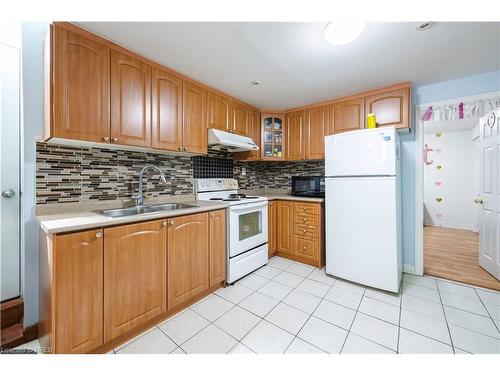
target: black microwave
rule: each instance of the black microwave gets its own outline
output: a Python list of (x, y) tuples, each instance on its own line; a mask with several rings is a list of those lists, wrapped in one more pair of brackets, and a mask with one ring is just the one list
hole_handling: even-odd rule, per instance
[(292, 176), (292, 196), (313, 197), (317, 197), (321, 198), (325, 197), (325, 187), (324, 176)]

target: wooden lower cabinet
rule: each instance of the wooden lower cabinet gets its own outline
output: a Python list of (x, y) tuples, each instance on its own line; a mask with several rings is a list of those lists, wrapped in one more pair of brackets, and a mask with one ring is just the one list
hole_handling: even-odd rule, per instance
[(104, 230), (104, 340), (108, 341), (153, 318), (166, 310), (166, 220), (161, 220), (118, 226)]
[(103, 245), (102, 229), (98, 229), (55, 236), (52, 249), (54, 273), (52, 283), (58, 287), (53, 290), (52, 305), (55, 311), (53, 330), (55, 339), (50, 341), (49, 345), (57, 352), (70, 354), (85, 353), (101, 345), (103, 341)]
[(222, 286), (226, 277), (226, 213), (224, 209), (196, 214), (64, 234), (47, 235), (40, 231), (40, 309), (39, 338), (42, 346), (56, 353), (73, 353), (106, 352), (135, 335), (202, 298)]
[(292, 225), (293, 221), (293, 201), (277, 201), (276, 216), (276, 226), (277, 250), (278, 252), (292, 254), (293, 250), (292, 245), (292, 237), (293, 229)]
[(208, 213), (196, 214), (168, 219), (168, 305), (170, 309), (175, 307), (191, 299), (205, 290), (209, 288), (209, 247), (207, 246), (209, 225), (208, 220)]
[(275, 201), (270, 201), (268, 205), (268, 254), (270, 258), (275, 255), (277, 251), (277, 234), (276, 230), (277, 224), (276, 222), (277, 204)]
[[(323, 214), (322, 204), (318, 202), (309, 203), (300, 201), (279, 200), (271, 203), (276, 204), (276, 215), (274, 219), (269, 215), (269, 232), (271, 237), (273, 225), (276, 236), (276, 252), (269, 251), (269, 256), (278, 255), (321, 268), (324, 264), (325, 259)], [(272, 241), (270, 236), (269, 243)]]
[(211, 287), (225, 280), (226, 276), (226, 217), (225, 210), (218, 210), (209, 213), (209, 286)]

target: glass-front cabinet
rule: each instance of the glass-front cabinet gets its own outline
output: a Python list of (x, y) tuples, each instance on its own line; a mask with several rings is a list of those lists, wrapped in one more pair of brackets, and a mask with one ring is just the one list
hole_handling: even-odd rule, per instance
[(283, 142), (284, 138), (284, 123), (283, 116), (275, 114), (263, 114), (262, 117), (262, 158), (265, 160), (284, 160), (285, 155)]

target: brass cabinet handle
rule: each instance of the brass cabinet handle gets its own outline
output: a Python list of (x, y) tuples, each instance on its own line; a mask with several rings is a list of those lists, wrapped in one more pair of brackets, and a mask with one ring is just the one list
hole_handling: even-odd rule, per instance
[(162, 226), (166, 226), (167, 224), (166, 220), (165, 222), (164, 220), (162, 223)]
[(118, 138), (112, 138), (113, 143), (114, 142), (118, 142)]
[(305, 233), (308, 231), (305, 229), (302, 231)]
[(97, 237), (95, 238), (101, 238), (102, 236), (102, 232), (96, 232), (95, 236)]
[(180, 146), (179, 145), (178, 150), (182, 151), (184, 149), (182, 148), (184, 147)]
[(184, 147), (184, 151), (188, 151), (188, 148), (186, 147)]
[(306, 250), (308, 248), (305, 246), (303, 246), (303, 250)]
[(106, 142), (109, 142), (109, 138), (110, 137), (106, 136), (105, 137), (104, 136), (102, 140)]
[(174, 225), (175, 224), (174, 220), (171, 220), (169, 223), (170, 225)]

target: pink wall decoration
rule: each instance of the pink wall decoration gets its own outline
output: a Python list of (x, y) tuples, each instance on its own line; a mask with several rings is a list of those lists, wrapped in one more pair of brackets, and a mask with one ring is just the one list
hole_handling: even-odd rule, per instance
[(442, 186), (442, 182), (440, 181), (435, 181), (435, 186), (437, 187), (441, 187)]

